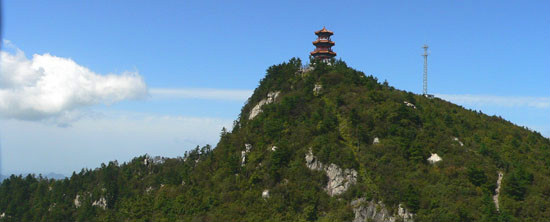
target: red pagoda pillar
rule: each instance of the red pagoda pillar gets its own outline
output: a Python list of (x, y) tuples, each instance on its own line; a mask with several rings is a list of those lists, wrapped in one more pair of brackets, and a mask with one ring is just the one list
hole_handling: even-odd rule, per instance
[(320, 60), (324, 62), (327, 62), (332, 58), (336, 56), (336, 53), (332, 51), (331, 47), (335, 45), (335, 44), (332, 40), (331, 42), (330, 36), (333, 35), (333, 32), (328, 30), (324, 27), (320, 30), (315, 32), (315, 33), (318, 37), (316, 41), (312, 43), (317, 47), (314, 51), (310, 53), (314, 58)]

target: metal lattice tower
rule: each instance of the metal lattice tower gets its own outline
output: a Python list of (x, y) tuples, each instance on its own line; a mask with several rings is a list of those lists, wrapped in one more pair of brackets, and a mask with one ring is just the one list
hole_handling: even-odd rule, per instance
[(428, 75), (427, 77), (428, 64), (427, 60), (428, 56), (428, 45), (425, 44), (422, 48), (424, 49), (424, 54), (421, 55), (424, 57), (424, 61), (423, 78), (423, 95), (428, 95), (427, 84), (428, 84), (427, 81)]

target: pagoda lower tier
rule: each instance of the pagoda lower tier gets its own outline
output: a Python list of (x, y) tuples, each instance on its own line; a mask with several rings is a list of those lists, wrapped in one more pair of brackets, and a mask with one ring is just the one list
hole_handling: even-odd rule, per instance
[(336, 53), (330, 50), (317, 50), (310, 53), (310, 54), (316, 58), (332, 58), (336, 56)]

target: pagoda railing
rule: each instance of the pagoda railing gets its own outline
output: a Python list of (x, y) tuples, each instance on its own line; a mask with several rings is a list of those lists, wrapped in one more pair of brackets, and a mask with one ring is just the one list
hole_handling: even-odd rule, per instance
[(317, 48), (313, 51), (326, 51), (333, 52), (333, 50), (329, 48)]

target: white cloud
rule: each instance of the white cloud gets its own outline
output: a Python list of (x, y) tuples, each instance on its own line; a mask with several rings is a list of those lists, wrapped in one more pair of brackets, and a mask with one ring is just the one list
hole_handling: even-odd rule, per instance
[(466, 94), (462, 95), (440, 94), (435, 94), (435, 96), (451, 102), (464, 105), (487, 106), (517, 107), (528, 107), (533, 108), (546, 109), (550, 108), (550, 97), (532, 97), (510, 96), (504, 96), (482, 95), (472, 95)]
[(7, 118), (12, 118), (24, 120), (65, 119), (74, 118), (77, 109), (97, 104), (111, 104), (122, 100), (142, 98), (147, 94), (147, 87), (141, 76), (136, 72), (124, 72), (118, 75), (112, 74), (102, 75), (98, 74), (68, 58), (57, 57), (49, 54), (35, 54), (29, 60), (22, 51), (14, 47), (9, 41), (5, 41), (5, 46), (12, 47), (14, 52), (0, 51), (0, 116)]
[(149, 90), (150, 94), (154, 97), (163, 98), (172, 98), (195, 99), (200, 99), (223, 100), (241, 101), (245, 101), (253, 94), (253, 90), (216, 89), (200, 88), (180, 88), (176, 89), (158, 88), (154, 88)]

